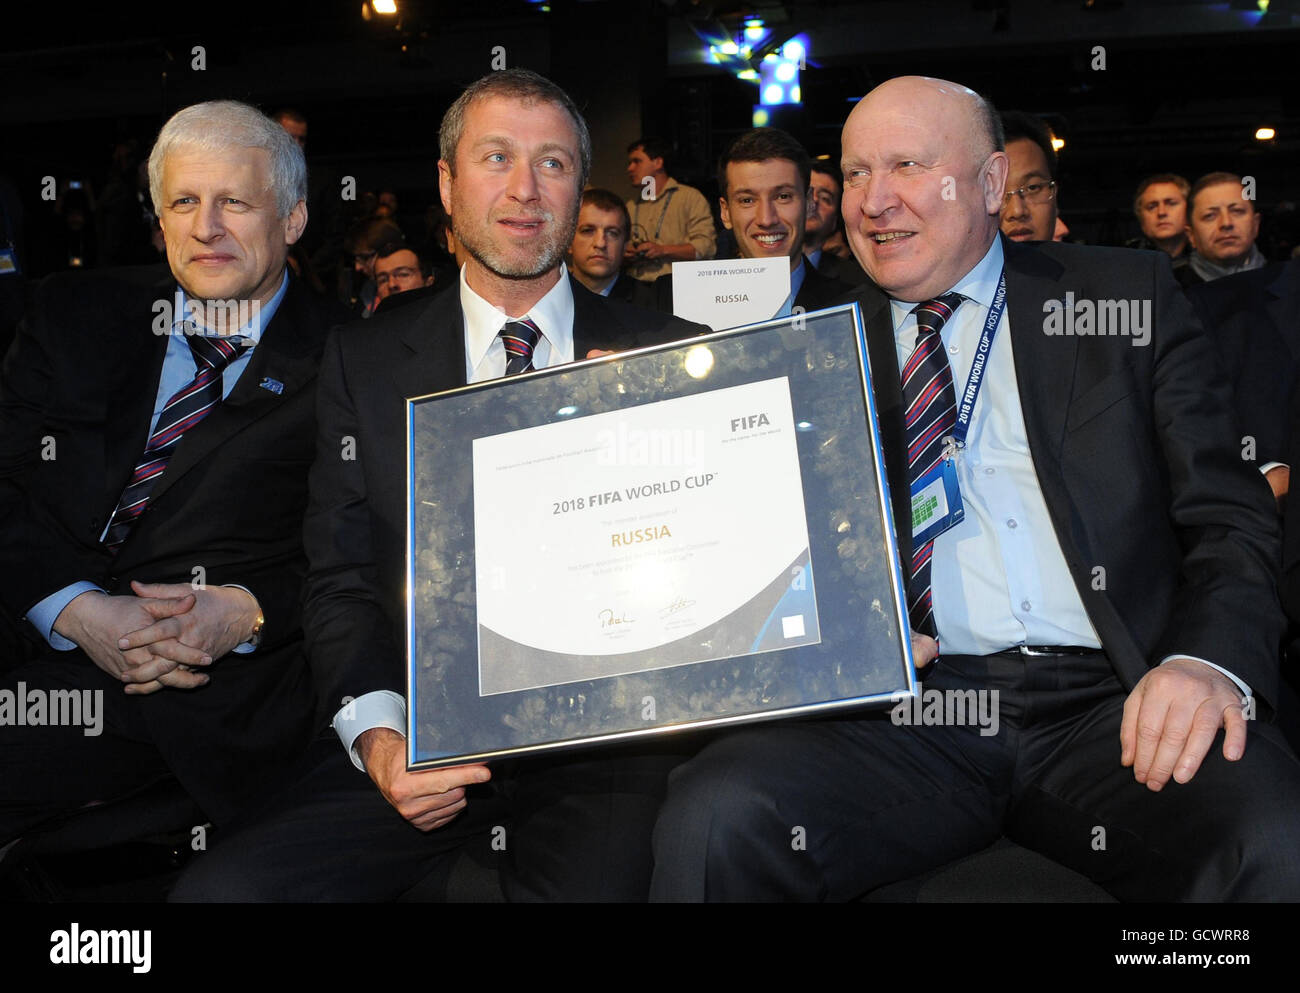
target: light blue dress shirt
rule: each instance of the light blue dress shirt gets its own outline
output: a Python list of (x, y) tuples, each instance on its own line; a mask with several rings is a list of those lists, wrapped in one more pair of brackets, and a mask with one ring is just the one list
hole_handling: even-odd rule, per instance
[[(1087, 615), (1063, 555), (1040, 488), (1028, 443), (1012, 350), (1009, 311), (1004, 311), (993, 342), (965, 446), (955, 460), (965, 519), (935, 539), (931, 568), (934, 620), (944, 653), (984, 655), (1021, 645), (1063, 645), (1101, 648), (1100, 640)], [(1001, 238), (996, 238), (982, 260), (951, 288), (966, 297), (941, 330), (957, 395), (963, 392), (1004, 265)], [(917, 341), (916, 303), (890, 300), (900, 372)], [(1216, 663), (1190, 656), (1167, 656), (1195, 658), (1229, 676), (1247, 696), (1250, 688)]]
[[(192, 352), (185, 338), (185, 325), (190, 314), (191, 303), (179, 285), (171, 304), (173, 317), (155, 399), (150, 430), (151, 435), (168, 400), (196, 377), (196, 367)], [(27, 617), (54, 650), (66, 651), (77, 647), (74, 642), (54, 632), (53, 625), (62, 611), (75, 597), (92, 590), (104, 592), (100, 586), (88, 581), (78, 581), (44, 598), (27, 612)], [(247, 366), (253, 351), (287, 291), (288, 279), (286, 271), (276, 292), (268, 303), (251, 309), (249, 323), (237, 333), (250, 339), (252, 344), (222, 372), (223, 399), (228, 396)], [(249, 652), (252, 648), (241, 644), (235, 651)], [(193, 304), (196, 314), (201, 314), (201, 304)], [(106, 522), (101, 540), (109, 527)]]

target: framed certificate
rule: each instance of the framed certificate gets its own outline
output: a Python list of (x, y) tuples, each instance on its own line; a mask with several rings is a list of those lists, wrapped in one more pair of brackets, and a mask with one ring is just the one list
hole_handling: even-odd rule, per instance
[(850, 305), (408, 400), (408, 762), (415, 769), (704, 727), (891, 702), (915, 689), (910, 644), (860, 314)]

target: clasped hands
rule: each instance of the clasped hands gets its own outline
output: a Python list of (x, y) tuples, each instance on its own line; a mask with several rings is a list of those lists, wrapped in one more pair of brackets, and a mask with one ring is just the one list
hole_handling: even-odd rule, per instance
[(237, 587), (195, 587), (188, 584), (146, 584), (132, 581), (133, 595), (111, 595), (94, 590), (75, 597), (61, 612), (54, 625), (55, 632), (76, 643), (100, 669), (126, 684), (125, 693), (138, 695), (153, 693), (165, 687), (190, 690), (209, 683), (209, 676), (201, 671), (251, 637), (260, 610), (254, 596)]

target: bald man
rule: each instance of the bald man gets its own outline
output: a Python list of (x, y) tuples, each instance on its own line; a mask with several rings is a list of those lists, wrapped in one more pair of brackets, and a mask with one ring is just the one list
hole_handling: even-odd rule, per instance
[[(1225, 382), (1163, 255), (1049, 243), (1017, 244), (998, 234), (1009, 163), (994, 110), (965, 86), (909, 76), (884, 83), (858, 103), (843, 128), (844, 213), (849, 244), (875, 285), (860, 292), (896, 522), (911, 522), (911, 500), (950, 462), (965, 514), (936, 522), (937, 535), (898, 534), (911, 621), (926, 649), (922, 705), (831, 720), (778, 723), (721, 736), (675, 773), (656, 829), (654, 898), (667, 900), (849, 899), (984, 848), (1004, 834), (1091, 877), (1121, 900), (1300, 899), (1296, 812), (1300, 805), (1300, 765), (1266, 717), (1275, 698), (1282, 617), (1274, 590), (1279, 533), (1267, 488), (1241, 459)], [(957, 424), (957, 396), (970, 416)]]

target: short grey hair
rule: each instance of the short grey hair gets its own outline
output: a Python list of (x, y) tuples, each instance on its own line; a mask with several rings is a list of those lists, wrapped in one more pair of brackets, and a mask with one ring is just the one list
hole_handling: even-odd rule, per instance
[[(988, 152), (999, 151), (1005, 151), (1006, 142), (1004, 125), (1001, 116), (997, 111), (990, 99), (980, 94), (974, 93), (977, 109), (980, 117), (979, 129), (985, 139), (991, 147)], [(1048, 160), (1055, 157), (1054, 151)]]
[(556, 84), (531, 70), (515, 68), (491, 72), (474, 82), (461, 94), (444, 115), (439, 132), (440, 156), (447, 163), (451, 173), (455, 175), (455, 154), (464, 130), (466, 112), (472, 103), (491, 97), (505, 97), (528, 103), (538, 101), (552, 103), (564, 109), (572, 120), (579, 144), (580, 170), (578, 189), (584, 189), (590, 173), (592, 158), (591, 138), (585, 119), (570, 96)]
[(263, 149), (270, 154), (271, 188), (274, 192), (278, 216), (286, 217), (297, 202), (307, 200), (307, 171), (302, 149), (280, 124), (252, 106), (238, 101), (218, 100), (191, 105), (175, 113), (163, 126), (155, 142), (148, 161), (150, 193), (156, 215), (162, 215), (163, 162), (172, 151), (183, 148), (219, 152), (238, 147)]

